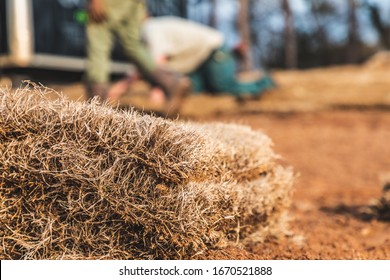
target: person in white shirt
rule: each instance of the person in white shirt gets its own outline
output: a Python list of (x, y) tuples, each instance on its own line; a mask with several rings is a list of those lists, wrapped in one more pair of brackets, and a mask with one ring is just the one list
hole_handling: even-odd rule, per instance
[[(254, 96), (259, 96), (266, 90), (276, 86), (268, 74), (259, 79), (248, 82), (239, 81), (236, 76), (237, 72), (237, 67), (234, 52), (225, 45), (225, 39), (223, 34), (217, 30), (202, 24), (181, 18), (170, 16), (164, 16), (162, 17), (151, 17), (146, 19), (143, 25), (141, 34), (152, 55), (157, 62), (177, 72), (187, 75), (191, 78), (192, 86), (192, 92), (224, 93), (233, 95), (237, 97), (246, 94)], [(118, 98), (119, 87), (123, 89), (123, 85), (132, 81), (132, 77), (129, 77), (121, 82), (121, 86), (113, 87), (110, 94), (113, 99)]]

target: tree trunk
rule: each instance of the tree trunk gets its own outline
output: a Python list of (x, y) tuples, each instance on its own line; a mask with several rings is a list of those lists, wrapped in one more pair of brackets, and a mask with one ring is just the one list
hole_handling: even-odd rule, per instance
[(287, 68), (296, 68), (297, 66), (297, 40), (296, 35), (295, 24), (293, 14), (290, 5), (289, 0), (283, 0), (282, 3), (282, 8), (284, 13), (285, 29), (284, 36), (285, 34), (285, 64)]
[(209, 26), (216, 28), (217, 26), (217, 14), (216, 16), (217, 6), (218, 5), (217, 2), (219, 1), (215, 0), (211, 0), (211, 9), (209, 17)]
[(359, 40), (357, 32), (358, 28), (358, 25), (356, 13), (356, 1), (354, 0), (348, 0), (348, 10), (349, 8), (348, 15), (348, 29), (349, 27), (348, 38), (347, 59), (349, 63), (355, 63), (357, 62), (358, 54), (358, 44)]
[(328, 65), (330, 62), (330, 51), (331, 47), (329, 41), (327, 33), (324, 26), (320, 22), (319, 16), (315, 12), (314, 14), (314, 18), (317, 28), (317, 37), (322, 47), (321, 47), (319, 52), (320, 60), (321, 65)]
[(369, 4), (369, 8), (371, 20), (374, 26), (379, 34), (381, 43), (384, 48), (388, 50), (390, 49), (390, 38), (389, 34), (390, 29), (389, 26), (385, 26), (380, 16), (379, 7), (375, 4)]
[(179, 3), (180, 16), (184, 18), (187, 18), (187, 0), (181, 0)]
[(248, 49), (247, 53), (244, 57), (241, 62), (241, 70), (247, 71), (251, 69), (252, 65), (251, 64), (251, 56), (250, 52), (251, 44), (250, 27), (249, 8), (249, 0), (241, 0), (239, 1), (240, 5), (240, 10), (238, 14), (238, 20), (237, 20), (239, 28), (240, 35), (242, 42), (246, 45)]

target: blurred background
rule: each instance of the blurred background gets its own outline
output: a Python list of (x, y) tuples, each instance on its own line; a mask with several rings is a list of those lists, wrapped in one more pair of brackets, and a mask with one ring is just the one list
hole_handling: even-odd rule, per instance
[[(378, 51), (390, 49), (390, 1), (384, 0), (249, 0), (147, 0), (149, 12), (152, 16), (175, 15), (206, 24), (222, 31), (231, 43), (239, 37), (250, 46), (251, 59), (242, 66), (246, 69), (263, 67), (268, 68), (296, 68), (301, 69), (353, 63), (361, 63)], [(0, 60), (2, 72), (26, 73), (23, 69), (32, 68), (61, 70), (82, 71), (84, 66), (85, 45), (86, 0), (0, 0)], [(126, 61), (118, 48), (113, 55), (116, 62)], [(124, 71), (120, 64), (113, 65), (113, 73)], [(238, 23), (233, 29), (232, 22)]]
[[(222, 1), (212, 0), (162, 1), (149, 1), (149, 8), (155, 15), (173, 14), (209, 25), (221, 30), (232, 40), (238, 36), (250, 43), (254, 67), (263, 65), (274, 68), (305, 68), (350, 63), (360, 63), (379, 50), (388, 49), (390, 41), (390, 1), (382, 0), (346, 0), (342, 1), (334, 0), (228, 0)], [(233, 18), (237, 21), (238, 27), (235, 34), (229, 26)], [(236, 12), (239, 7), (241, 12)]]

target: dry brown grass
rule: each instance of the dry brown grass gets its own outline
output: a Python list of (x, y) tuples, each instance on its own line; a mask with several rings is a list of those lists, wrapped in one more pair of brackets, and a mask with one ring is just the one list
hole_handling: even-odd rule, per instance
[(220, 248), (232, 243), (241, 244), (259, 241), (270, 235), (279, 236), (289, 234), (287, 217), (294, 175), (292, 171), (277, 164), (277, 157), (272, 150), (272, 141), (265, 135), (247, 127), (233, 124), (203, 124), (176, 122), (141, 114), (134, 111), (120, 111), (94, 100), (90, 103), (72, 102), (59, 95), (54, 101), (48, 98), (47, 94), (56, 94), (46, 88), (31, 85), (15, 91), (4, 89), (0, 91), (0, 222), (1, 259), (187, 259), (211, 248)]

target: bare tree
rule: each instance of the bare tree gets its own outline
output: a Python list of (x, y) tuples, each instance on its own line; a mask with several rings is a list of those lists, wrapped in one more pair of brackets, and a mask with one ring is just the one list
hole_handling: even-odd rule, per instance
[(181, 0), (179, 3), (180, 16), (184, 18), (188, 17), (187, 16), (187, 0)]
[(238, 14), (238, 20), (237, 18), (241, 39), (244, 44), (248, 49), (246, 54), (243, 58), (241, 64), (241, 69), (244, 70), (250, 70), (252, 66), (251, 63), (250, 48), (251, 44), (250, 27), (249, 6), (249, 0), (239, 0), (240, 6), (240, 10)]
[(209, 17), (209, 26), (216, 28), (217, 26), (217, 17), (216, 12), (218, 7), (216, 6), (218, 5), (217, 0), (211, 0), (211, 9)]
[(296, 68), (297, 66), (297, 41), (294, 18), (289, 1), (290, 0), (283, 0), (282, 3), (282, 7), (284, 15), (285, 29), (284, 36), (285, 34), (285, 63), (287, 68)]
[(335, 8), (331, 2), (322, 0), (306, 0), (311, 10), (313, 21), (315, 27), (315, 31), (313, 35), (316, 38), (313, 41), (317, 42), (316, 47), (317, 57), (321, 65), (328, 65), (332, 60), (332, 45), (330, 41), (328, 33), (327, 28), (330, 22), (335, 17), (331, 16), (337, 12)]
[(390, 49), (390, 26), (385, 24), (380, 15), (380, 13), (378, 5), (367, 1), (365, 3), (368, 7), (370, 14), (371, 20), (378, 33), (380, 37), (381, 44), (386, 50)]
[(347, 60), (349, 63), (353, 63), (357, 61), (358, 53), (358, 45), (359, 41), (358, 30), (358, 24), (356, 12), (356, 6), (357, 8), (356, 0), (348, 0), (348, 30), (349, 28), (348, 35), (348, 41), (347, 56)]

